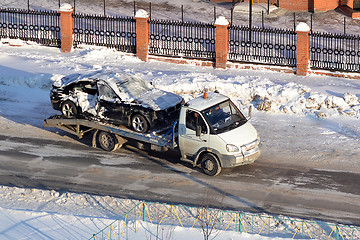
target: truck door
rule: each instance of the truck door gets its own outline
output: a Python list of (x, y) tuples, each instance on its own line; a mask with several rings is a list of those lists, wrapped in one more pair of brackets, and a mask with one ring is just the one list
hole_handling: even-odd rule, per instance
[[(200, 149), (209, 145), (209, 129), (200, 112), (187, 109), (185, 115), (185, 119), (180, 122), (179, 129), (179, 140), (180, 150), (183, 157), (185, 156), (189, 159), (194, 159), (195, 155)], [(200, 136), (196, 136), (196, 129), (200, 127), (201, 128), (200, 132)]]

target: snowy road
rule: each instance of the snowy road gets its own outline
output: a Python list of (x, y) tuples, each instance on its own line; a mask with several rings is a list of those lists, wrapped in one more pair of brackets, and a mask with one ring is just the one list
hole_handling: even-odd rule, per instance
[(114, 153), (109, 153), (89, 147), (90, 143), (90, 137), (80, 141), (71, 140), (61, 142), (56, 139), (47, 139), (15, 137), (0, 135), (0, 185), (5, 185), (29, 188), (53, 189), (59, 191), (83, 192), (100, 195), (108, 195), (127, 198), (190, 204), (198, 205), (208, 201), (208, 194), (218, 207), (287, 215), (314, 219), (331, 220), (344, 223), (355, 224), (360, 224), (360, 192), (357, 181), (360, 177), (358, 173), (323, 171), (304, 167), (300, 168), (284, 164), (275, 165), (268, 162), (268, 157), (264, 155), (254, 164), (233, 169), (224, 170), (218, 177), (209, 177), (185, 164), (177, 162), (178, 156), (173, 153), (161, 154), (144, 152), (128, 145)]

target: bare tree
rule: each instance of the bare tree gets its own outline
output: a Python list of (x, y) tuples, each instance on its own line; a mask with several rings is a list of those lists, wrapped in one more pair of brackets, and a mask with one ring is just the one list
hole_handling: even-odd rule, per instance
[(204, 235), (204, 240), (211, 240), (216, 238), (221, 232), (219, 228), (221, 223), (221, 211), (222, 213), (221, 207), (213, 208), (211, 207), (222, 205), (224, 198), (224, 196), (218, 193), (213, 191), (207, 190), (204, 194), (204, 201), (202, 207), (198, 208), (197, 213), (199, 224), (202, 229), (203, 237)]

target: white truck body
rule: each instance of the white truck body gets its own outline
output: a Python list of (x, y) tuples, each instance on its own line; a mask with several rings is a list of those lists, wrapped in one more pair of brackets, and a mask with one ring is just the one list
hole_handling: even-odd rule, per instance
[(174, 125), (169, 127), (166, 133), (163, 131), (160, 133), (153, 132), (144, 134), (138, 133), (124, 127), (119, 127), (98, 122), (82, 119), (65, 119), (58, 116), (44, 120), (44, 127), (56, 127), (68, 132), (75, 134), (80, 138), (87, 132), (94, 131), (93, 138), (93, 147), (99, 145), (104, 149), (108, 151), (112, 151), (119, 147), (128, 139), (132, 139), (155, 147), (155, 149), (178, 149), (182, 156), (181, 160), (191, 162), (194, 167), (200, 165), (204, 172), (209, 175), (215, 175), (219, 174), (222, 168), (228, 168), (242, 165), (252, 163), (259, 157), (260, 153), (259, 145), (260, 139), (256, 130), (235, 105), (231, 101), (228, 97), (217, 93), (205, 93), (203, 97), (199, 97), (189, 101), (182, 106), (179, 119)]

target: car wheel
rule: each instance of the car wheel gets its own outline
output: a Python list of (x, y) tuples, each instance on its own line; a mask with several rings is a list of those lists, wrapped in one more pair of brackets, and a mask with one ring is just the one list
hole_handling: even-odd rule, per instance
[(221, 167), (218, 160), (215, 155), (214, 155), (210, 153), (206, 153), (202, 156), (201, 161), (201, 167), (205, 174), (209, 175), (210, 176), (214, 176), (218, 175), (221, 171)]
[(67, 100), (69, 101), (66, 101), (62, 104), (61, 111), (64, 117), (69, 118), (74, 118), (76, 117), (78, 113), (76, 105), (71, 101)]
[(108, 151), (113, 151), (117, 148), (116, 145), (117, 144), (116, 137), (112, 134), (107, 132), (101, 131), (100, 131), (97, 136), (97, 139), (100, 146), (103, 150)]
[(149, 129), (149, 125), (145, 117), (140, 114), (136, 114), (132, 116), (131, 121), (131, 126), (133, 130), (140, 133), (144, 133), (148, 131)]

